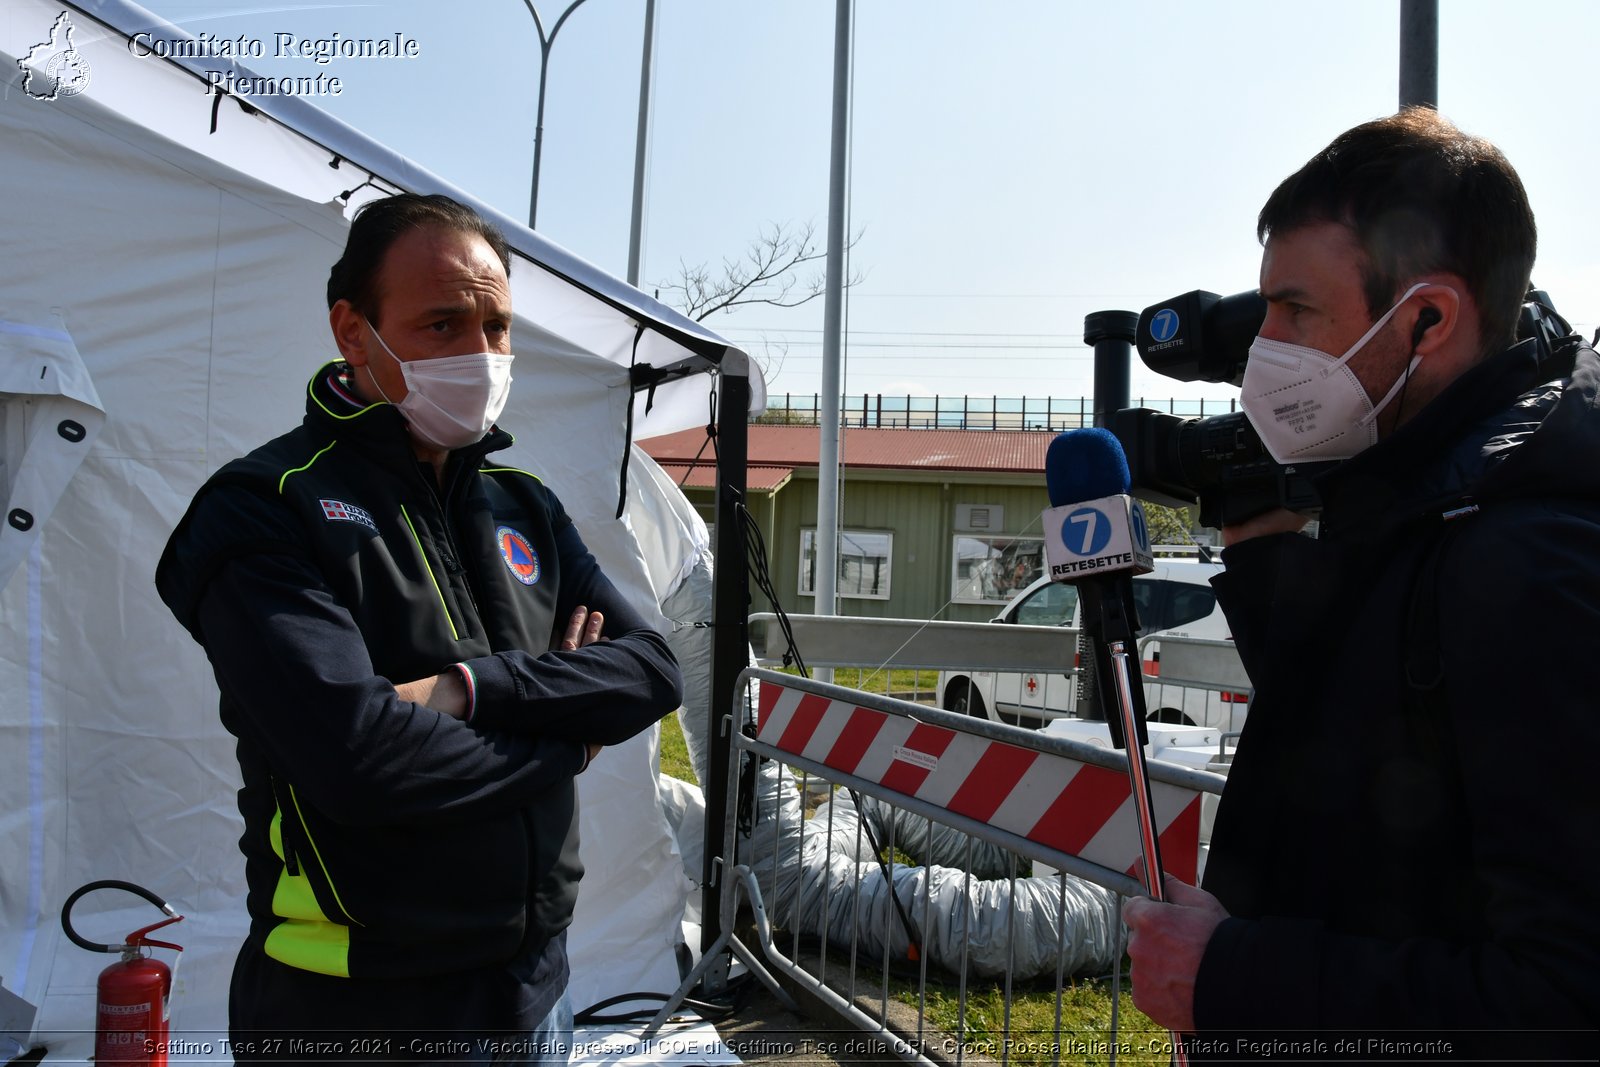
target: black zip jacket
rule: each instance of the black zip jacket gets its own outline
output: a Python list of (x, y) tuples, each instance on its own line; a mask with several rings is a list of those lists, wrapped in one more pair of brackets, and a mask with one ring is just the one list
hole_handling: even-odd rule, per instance
[(1318, 484), (1325, 504), (1320, 538), (1282, 535), (1245, 541), (1225, 551), (1226, 571), (1213, 580), (1257, 693), (1219, 808), (1204, 883), (1231, 913), (1206, 947), (1195, 990), (1196, 1058), (1534, 1060), (1556, 1055), (1592, 1059), (1600, 1010), (1600, 912), (1593, 900), (1600, 858), (1592, 843), (1600, 811), (1594, 759), (1600, 748), (1600, 700), (1591, 663), (1600, 638), (1600, 371), (1594, 350), (1572, 339), (1542, 367), (1529, 341), (1473, 368), (1391, 436), (1331, 471)]
[[(340, 364), (313, 375), (303, 425), (223, 468), (201, 489), (163, 552), (156, 581), (165, 603), (208, 653), (220, 688), (222, 722), (237, 738), (244, 785), (239, 795), (254, 947), (285, 966), (319, 975), (390, 980), (463, 973), (537, 959), (570, 922), (580, 876), (574, 776), (584, 765), (584, 741), (615, 745), (677, 707), (682, 683), (667, 643), (632, 610), (601, 573), (555, 496), (530, 474), (489, 464), (484, 456), (511, 443), (501, 430), (450, 455), (442, 489), (412, 452), (403, 419), (389, 404), (358, 407), (339, 389)], [(399, 698), (393, 686), (445, 670), (465, 664), (475, 684), (474, 713), (465, 723)], [(607, 641), (573, 651), (548, 651), (577, 604), (605, 613)], [(444, 1005), (430, 1021), (399, 1007), (396, 1018), (344, 1018), (358, 1025), (459, 1026), (465, 1017)]]

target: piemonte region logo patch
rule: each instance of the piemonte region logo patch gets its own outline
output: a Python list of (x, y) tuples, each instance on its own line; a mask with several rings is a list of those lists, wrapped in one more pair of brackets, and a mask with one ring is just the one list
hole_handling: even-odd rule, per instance
[(369, 512), (350, 503), (329, 499), (319, 499), (326, 521), (344, 521), (353, 522), (366, 527), (376, 532), (377, 528)]
[(527, 539), (520, 533), (508, 527), (502, 526), (496, 529), (496, 538), (502, 558), (513, 576), (524, 585), (532, 586), (540, 579), (541, 567), (538, 556)]

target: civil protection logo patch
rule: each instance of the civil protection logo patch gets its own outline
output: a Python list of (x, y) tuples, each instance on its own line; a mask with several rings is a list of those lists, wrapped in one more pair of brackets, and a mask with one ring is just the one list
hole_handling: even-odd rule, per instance
[(501, 556), (512, 575), (523, 584), (531, 586), (539, 580), (541, 568), (538, 556), (527, 539), (520, 533), (508, 527), (502, 526), (496, 529), (496, 538)]

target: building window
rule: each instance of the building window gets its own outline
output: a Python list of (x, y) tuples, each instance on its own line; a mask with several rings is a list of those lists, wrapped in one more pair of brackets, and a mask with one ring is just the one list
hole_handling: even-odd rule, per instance
[[(856, 530), (840, 530), (838, 537), (838, 565), (836, 581), (836, 595), (846, 598), (889, 599), (893, 537), (892, 533)], [(815, 595), (816, 529), (801, 530), (801, 550), (799, 594), (809, 596)]]
[(953, 547), (952, 599), (959, 603), (1004, 603), (1043, 575), (1043, 539), (1037, 538), (956, 535)]

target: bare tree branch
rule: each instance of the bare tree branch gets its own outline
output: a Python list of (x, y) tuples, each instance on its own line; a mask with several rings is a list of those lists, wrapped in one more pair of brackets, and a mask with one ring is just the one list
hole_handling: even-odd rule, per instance
[[(718, 270), (704, 263), (692, 267), (680, 259), (677, 278), (658, 282), (659, 291), (688, 316), (700, 322), (716, 312), (754, 303), (786, 308), (800, 306), (823, 294), (826, 273), (820, 268), (804, 269), (826, 259), (826, 249), (817, 246), (814, 224), (809, 222), (796, 227), (774, 222), (751, 241), (742, 258), (724, 257)], [(845, 281), (846, 288), (860, 283), (863, 276), (858, 272)], [(859, 230), (846, 244), (852, 250), (863, 234)]]

